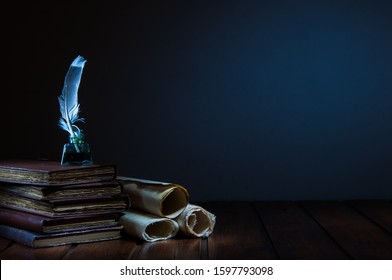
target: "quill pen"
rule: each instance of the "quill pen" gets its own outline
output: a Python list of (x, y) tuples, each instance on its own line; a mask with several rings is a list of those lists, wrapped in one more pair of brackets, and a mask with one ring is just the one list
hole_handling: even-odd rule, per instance
[(64, 84), (61, 95), (58, 98), (59, 103), (60, 107), (61, 116), (59, 120), (59, 126), (70, 134), (70, 138), (77, 139), (83, 138), (82, 131), (74, 124), (79, 121), (84, 122), (84, 118), (79, 118), (79, 113), (78, 92), (79, 87), (84, 66), (87, 61), (80, 55), (74, 59), (74, 60), (71, 64), (67, 73), (65, 77)]

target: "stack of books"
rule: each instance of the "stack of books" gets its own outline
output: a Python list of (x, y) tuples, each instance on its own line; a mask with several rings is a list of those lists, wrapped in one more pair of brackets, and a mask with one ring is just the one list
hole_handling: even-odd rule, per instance
[(129, 206), (127, 197), (122, 194), (121, 186), (116, 179), (116, 166), (112, 164), (94, 164), (86, 166), (62, 166), (59, 162), (44, 160), (0, 160), (0, 236), (34, 248), (108, 240), (120, 238), (123, 226), (119, 223), (120, 216)]

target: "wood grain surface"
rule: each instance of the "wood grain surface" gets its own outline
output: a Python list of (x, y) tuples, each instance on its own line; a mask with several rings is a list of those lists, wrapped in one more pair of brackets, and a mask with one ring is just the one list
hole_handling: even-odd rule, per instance
[(121, 239), (116, 240), (34, 249), (0, 238), (0, 259), (5, 260), (10, 259), (96, 259), (107, 260), (130, 259), (149, 259), (156, 260), (171, 259), (188, 260), (207, 259), (282, 259), (315, 260), (338, 259), (392, 259), (392, 202), (385, 200), (361, 200), (356, 201), (215, 201), (199, 203), (209, 211), (215, 214), (217, 218), (214, 232), (209, 238), (199, 239), (193, 239), (179, 235), (170, 240), (150, 243), (126, 236)]

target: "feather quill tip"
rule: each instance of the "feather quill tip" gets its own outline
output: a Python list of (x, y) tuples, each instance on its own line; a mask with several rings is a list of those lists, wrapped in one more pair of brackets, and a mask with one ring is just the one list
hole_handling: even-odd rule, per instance
[(78, 55), (74, 60), (71, 65), (71, 66), (76, 67), (83, 67), (84, 65), (87, 61), (83, 56)]

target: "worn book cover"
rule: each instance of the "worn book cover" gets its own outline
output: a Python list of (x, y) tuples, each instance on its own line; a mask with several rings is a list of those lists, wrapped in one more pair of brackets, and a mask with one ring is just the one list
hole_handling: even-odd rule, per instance
[(100, 164), (96, 163), (84, 166), (65, 166), (60, 164), (60, 162), (47, 160), (34, 160), (12, 159), (7, 160), (0, 160), (0, 181), (35, 185), (59, 185), (85, 183), (114, 179), (116, 175), (116, 166), (113, 164)]
[(94, 214), (84, 217), (76, 217), (52, 218), (17, 210), (4, 208), (0, 207), (0, 224), (36, 232), (41, 233), (57, 233), (62, 232), (101, 228), (106, 227), (111, 227), (119, 225), (119, 218), (122, 214), (119, 213), (115, 214), (100, 214), (98, 215)]
[(48, 234), (43, 234), (17, 228), (5, 225), (0, 225), (0, 236), (26, 246), (37, 248), (73, 244), (101, 241), (116, 239), (121, 237), (122, 226), (118, 226), (95, 229), (82, 230)]
[(115, 180), (109, 180), (107, 181), (71, 185), (55, 186), (42, 186), (23, 184), (0, 182), (0, 190), (6, 192), (21, 196), (38, 200), (46, 200), (57, 199), (55, 200), (68, 199), (93, 198), (102, 197), (108, 197), (120, 195), (122, 190), (121, 185)]
[(44, 216), (57, 218), (58, 217), (79, 217), (94, 214), (99, 214), (118, 213), (124, 211), (129, 206), (127, 197), (123, 195), (111, 197), (98, 197), (93, 199), (89, 198), (69, 199), (63, 199), (59, 200), (53, 199), (47, 201), (37, 200), (16, 195), (11, 193), (5, 192), (0, 190), (0, 207), (14, 209)]

